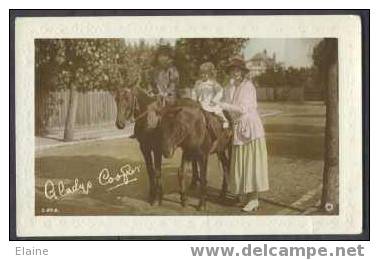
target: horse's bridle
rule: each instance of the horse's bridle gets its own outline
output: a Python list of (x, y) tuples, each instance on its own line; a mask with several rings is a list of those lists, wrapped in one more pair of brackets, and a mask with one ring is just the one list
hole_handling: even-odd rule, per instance
[(136, 110), (139, 110), (139, 107), (138, 100), (135, 94), (133, 93), (132, 92), (133, 98), (133, 103), (131, 113), (133, 116), (133, 121), (137, 121), (136, 120), (135, 116)]
[[(144, 111), (138, 115), (137, 116), (135, 115), (137, 110), (140, 110), (140, 106), (136, 95), (132, 89), (128, 89), (128, 92), (132, 94), (133, 96), (133, 104), (131, 110), (131, 112), (134, 118), (133, 121), (134, 123), (143, 118), (152, 110), (148, 109)], [(156, 102), (158, 102), (160, 103), (162, 108), (166, 107), (167, 100), (167, 97), (162, 95), (149, 93), (144, 89), (140, 88), (141, 87), (136, 86), (137, 89), (145, 93), (146, 95), (155, 97), (156, 99), (155, 103)]]
[[(135, 94), (132, 91), (133, 99), (132, 112), (134, 119), (133, 121), (134, 123), (143, 118), (152, 110), (147, 109), (141, 113), (137, 116), (135, 116), (136, 110), (140, 110), (140, 106), (137, 98)], [(150, 96), (151, 96), (151, 94), (146, 92), (144, 89), (137, 87), (137, 88), (145, 93)], [(159, 98), (161, 96), (159, 95), (154, 95), (154, 96)], [(156, 100), (155, 102), (157, 102)]]

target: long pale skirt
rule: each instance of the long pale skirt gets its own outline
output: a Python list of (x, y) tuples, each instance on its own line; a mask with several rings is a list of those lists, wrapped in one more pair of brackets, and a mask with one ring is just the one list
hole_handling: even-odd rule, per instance
[(269, 189), (267, 157), (267, 151), (265, 138), (258, 138), (260, 139), (255, 139), (246, 144), (240, 145), (233, 145), (232, 151), (230, 176), (228, 185), (231, 193), (238, 195), (258, 191), (258, 192), (265, 191)]

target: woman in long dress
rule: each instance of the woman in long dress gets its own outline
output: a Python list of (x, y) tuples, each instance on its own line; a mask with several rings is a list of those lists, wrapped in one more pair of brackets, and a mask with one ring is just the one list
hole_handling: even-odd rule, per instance
[(228, 111), (233, 121), (233, 140), (230, 177), (228, 185), (231, 193), (248, 199), (243, 203), (243, 211), (253, 211), (259, 208), (258, 193), (269, 189), (267, 157), (267, 153), (264, 129), (257, 108), (256, 90), (252, 82), (244, 77), (247, 72), (244, 61), (242, 57), (237, 56), (232, 59), (230, 64), (231, 82), (224, 92), (224, 102), (218, 103), (224, 110)]

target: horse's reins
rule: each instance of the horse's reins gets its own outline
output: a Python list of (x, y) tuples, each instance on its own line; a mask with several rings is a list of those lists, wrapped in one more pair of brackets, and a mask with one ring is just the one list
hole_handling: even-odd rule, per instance
[[(134, 123), (143, 118), (147, 115), (149, 111), (153, 111), (150, 109), (148, 109), (146, 110), (141, 113), (136, 117), (135, 117), (133, 121)], [(138, 101), (136, 96), (134, 94), (134, 98), (132, 110), (133, 116), (135, 112), (135, 109), (138, 105)], [(136, 87), (140, 90), (146, 93), (147, 94), (144, 89), (138, 87)], [(165, 100), (163, 100), (163, 107), (165, 104)], [(157, 96), (159, 95), (154, 95)], [(155, 102), (157, 102), (156, 100)]]
[[(134, 123), (141, 119), (147, 114), (149, 110), (147, 110), (141, 113), (136, 117), (133, 120)], [(134, 95), (134, 98), (132, 112), (134, 116), (136, 106), (138, 105), (137, 102), (138, 102), (136, 97)]]

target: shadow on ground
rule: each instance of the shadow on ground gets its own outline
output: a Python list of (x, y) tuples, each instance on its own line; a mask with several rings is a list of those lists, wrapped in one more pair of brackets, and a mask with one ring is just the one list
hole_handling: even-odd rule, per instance
[(288, 158), (306, 159), (319, 160), (323, 160), (324, 152), (324, 140), (323, 127), (291, 124), (286, 125), (280, 124), (268, 124), (264, 126), (267, 133), (266, 139), (269, 156), (278, 156)]

